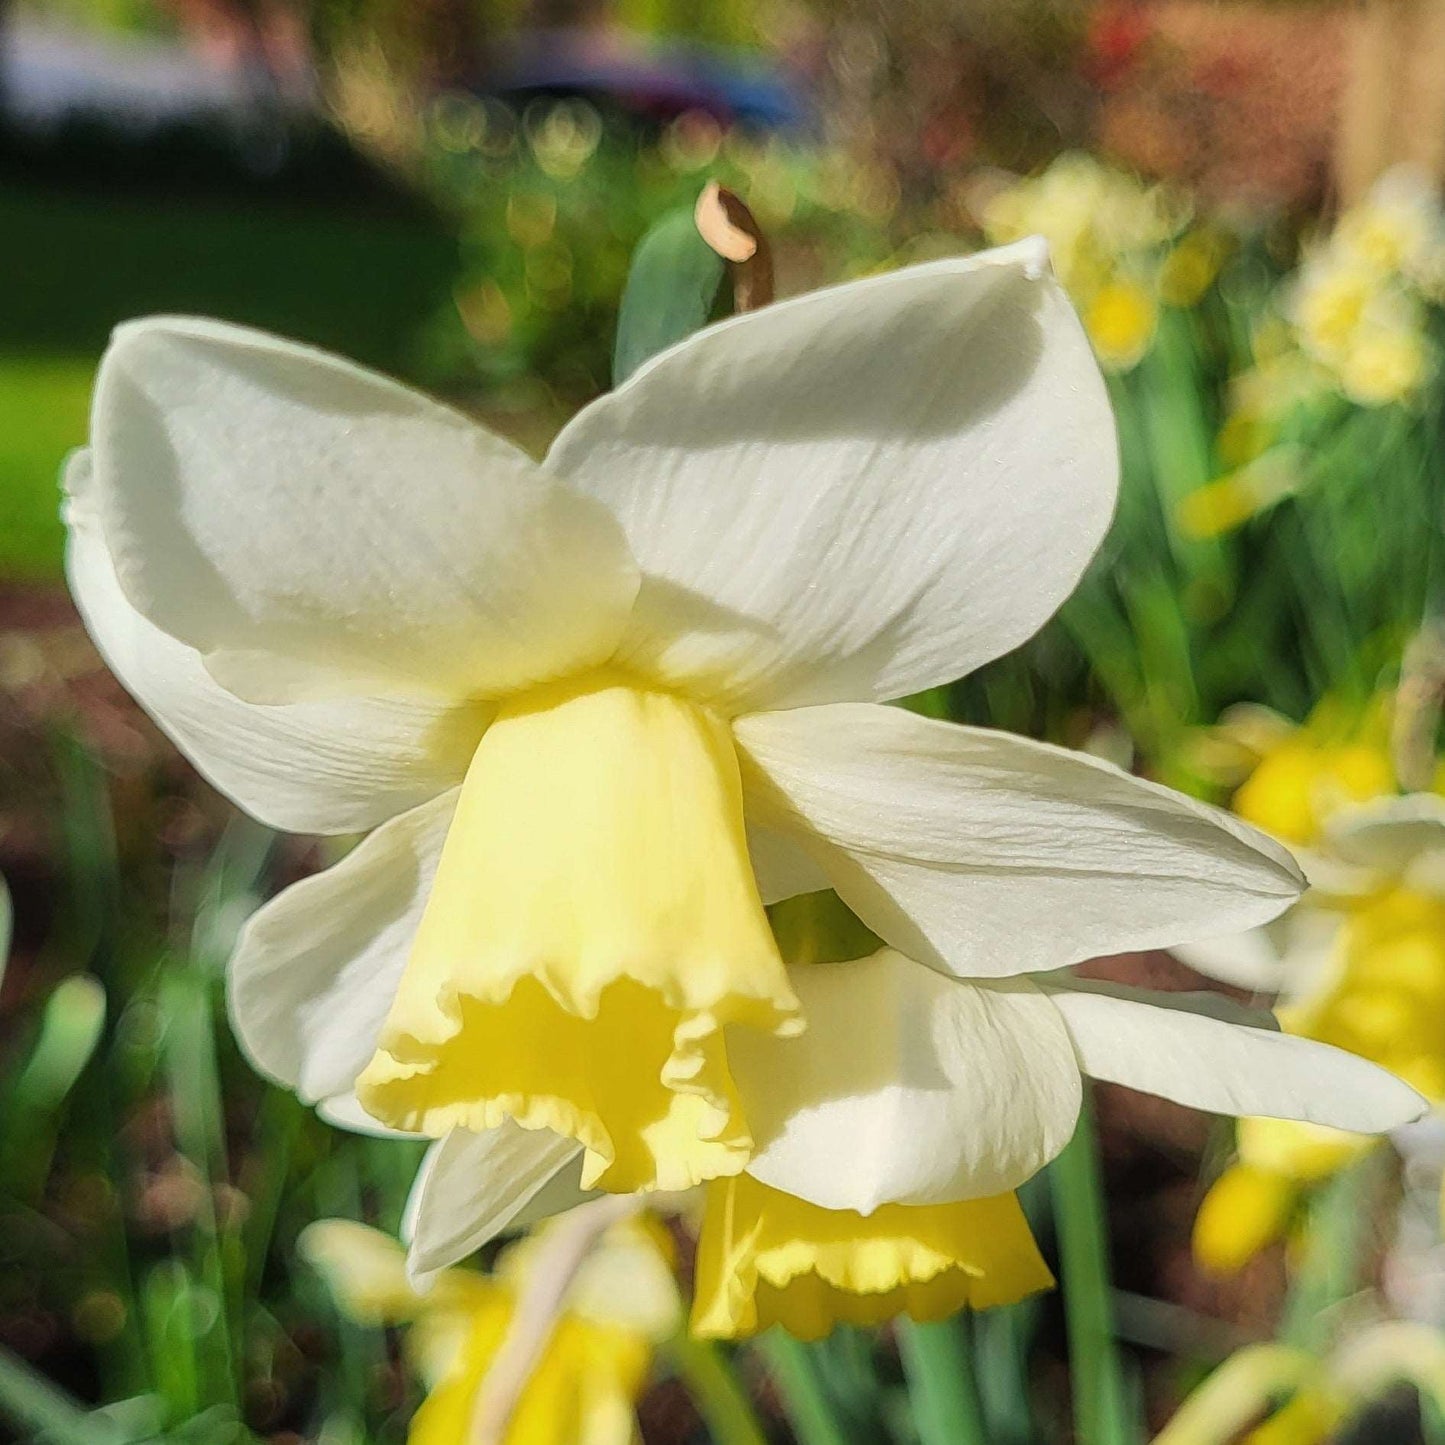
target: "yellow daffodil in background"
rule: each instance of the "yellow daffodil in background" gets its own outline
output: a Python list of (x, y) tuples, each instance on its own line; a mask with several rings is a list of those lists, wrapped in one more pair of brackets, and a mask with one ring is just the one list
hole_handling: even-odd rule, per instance
[[(1304, 727), (1275, 737), (1234, 799), (1237, 812), (1299, 847), (1315, 888), (1284, 918), (1242, 937), (1182, 947), (1178, 952), (1190, 964), (1233, 983), (1282, 996), (1282, 1024), (1290, 1032), (1328, 1042), (1384, 1065), (1437, 1104), (1445, 1101), (1445, 801), (1434, 794), (1397, 795), (1389, 753), (1387, 708), (1379, 703), (1351, 730), (1338, 706), (1325, 704)], [(1296, 1122), (1245, 1117), (1238, 1128), (1238, 1159), (1217, 1180), (1202, 1203), (1194, 1233), (1199, 1261), (1216, 1272), (1230, 1273), (1287, 1231), (1303, 1192), (1333, 1175), (1375, 1143), (1360, 1135)]]
[(1133, 177), (1079, 152), (1060, 156), (1042, 174), (997, 188), (980, 210), (984, 230), (993, 243), (1011, 242), (1035, 232), (1047, 238), (1059, 276), (1078, 308), (1101, 363), (1109, 370), (1128, 371), (1140, 361), (1154, 339), (1161, 293), (1170, 304), (1193, 305), (1214, 278), (1224, 253), (1212, 233), (1190, 233), (1172, 253), (1168, 248), (1189, 217), (1179, 198), (1162, 188), (1146, 186)]
[[(404, 1249), (388, 1236), (352, 1221), (322, 1220), (307, 1227), (298, 1243), (302, 1253), (324, 1278), (342, 1314), (365, 1326), (398, 1325), (405, 1327), (407, 1355), (426, 1386), (428, 1396), (414, 1416), (408, 1435), (409, 1445), (453, 1445), (471, 1439), (494, 1365), (517, 1372), (506, 1407), (504, 1445), (631, 1445), (637, 1438), (634, 1407), (648, 1380), (654, 1348), (680, 1328), (681, 1310), (666, 1238), (658, 1224), (641, 1216), (613, 1224), (539, 1319), (519, 1324), (528, 1288), (546, 1264), (547, 1228), (504, 1249), (490, 1275), (456, 1268), (442, 1273), (420, 1294), (407, 1279)], [(526, 1354), (516, 1351), (518, 1328), (528, 1330)]]
[(1438, 1331), (1413, 1323), (1391, 1321), (1372, 1324), (1342, 1341), (1326, 1358), (1290, 1345), (1274, 1343), (1250, 1345), (1233, 1354), (1186, 1400), (1154, 1440), (1154, 1445), (1320, 1445), (1339, 1437), (1339, 1428), (1400, 1383), (1412, 1387), (1438, 1410), (1445, 1402), (1445, 1340)]
[[(1092, 956), (1250, 928), (1283, 911), (1303, 885), (1288, 852), (1237, 820), (1087, 756), (880, 705), (957, 677), (1024, 641), (1069, 594), (1110, 523), (1118, 472), (1111, 415), (1087, 342), (1036, 241), (808, 294), (710, 327), (660, 355), (572, 421), (540, 464), (458, 414), (337, 358), (216, 322), (161, 317), (120, 327), (98, 373), (91, 443), (68, 473), (69, 575), (83, 615), (114, 670), (210, 779), (266, 823), (295, 830), (372, 833), (340, 863), (270, 901), (245, 928), (229, 968), (231, 1015), (255, 1064), (343, 1124), (436, 1139), (418, 1186), (411, 1251), (418, 1276), (448, 1265), (520, 1218), (557, 1212), (589, 1192), (673, 1189), (741, 1175), (821, 1210), (852, 1211), (861, 1246), (885, 1205), (940, 1209), (1006, 1194), (1060, 1152), (1076, 1126), (1084, 1073), (1219, 1111), (1285, 1116), (1364, 1131), (1392, 1128), (1424, 1107), (1412, 1090), (1370, 1064), (1196, 1000), (1087, 983), (1061, 971)], [(831, 887), (885, 947), (866, 957), (788, 969), (769, 930), (764, 904)], [(738, 1186), (732, 1232), (768, 1254), (768, 1195)], [(958, 1220), (927, 1238), (967, 1275), (978, 1262)]]

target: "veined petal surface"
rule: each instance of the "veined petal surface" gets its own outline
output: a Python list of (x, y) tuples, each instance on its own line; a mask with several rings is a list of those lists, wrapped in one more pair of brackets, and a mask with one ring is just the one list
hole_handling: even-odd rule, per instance
[(237, 1036), (256, 1067), (311, 1102), (347, 1093), (372, 1055), (419, 925), (458, 798), (456, 790), (381, 825), (338, 864), (288, 888), (254, 914), (242, 931), (228, 969), (230, 1011)]
[(1049, 998), (1025, 978), (978, 985), (950, 978), (888, 949), (865, 960), (799, 966), (789, 973), (809, 1026), (797, 1039), (775, 1039), (742, 1029), (728, 1030), (729, 1058), (756, 1145), (746, 1171), (761, 1182), (827, 1209), (849, 1209), (865, 1215), (889, 1203), (934, 1204), (1003, 1193), (1029, 1178), (1061, 1150), (1073, 1133), (1081, 1098), (1080, 1075), (1068, 1034)]
[(1052, 968), (1107, 953), (1158, 946), (1258, 925), (1282, 911), (1303, 890), (1303, 878), (1283, 847), (1226, 814), (1092, 757), (1003, 733), (924, 719), (900, 709), (866, 704), (838, 704), (741, 718), (735, 722), (750, 818), (800, 841), (828, 876), (840, 896), (876, 934), (911, 957), (962, 976), (995, 977)]
[(838, 700), (895, 698), (957, 677), (1029, 638), (1070, 593), (1109, 525), (1118, 468), (1112, 414), (1088, 341), (1048, 265), (1042, 241), (941, 261), (801, 296), (710, 327), (657, 357), (574, 419), (553, 445), (546, 466), (613, 509), (643, 570), (643, 584), (621, 659), (734, 713)]
[(408, 1269), (412, 1279), (422, 1284), (438, 1271), (462, 1259), (507, 1230), (519, 1228), (565, 1210), (592, 1196), (580, 1188), (582, 1145), (546, 1129), (527, 1130), (509, 1120), (496, 1128), (479, 1132), (457, 1129), (431, 1145), (408, 1200), (403, 1233), (410, 1243)]
[(154, 626), (133, 607), (121, 589), (88, 491), (89, 453), (74, 455), (67, 472), (69, 536), (66, 567), (72, 594), (91, 635), (109, 667), (154, 720), (211, 784), (265, 824), (287, 831), (326, 833), (364, 831), (459, 784), (491, 713), (487, 705), (377, 696), (270, 706), (246, 704), (214, 682), (198, 653)]
[(376, 374), (315, 350), (244, 328), (191, 318), (157, 317), (119, 327), (101, 363), (93, 410), (94, 500), (124, 593), (153, 624), (201, 653), (219, 682), (255, 702), (284, 702), (378, 690), (457, 698), (494, 696), (606, 658), (620, 635), (637, 588), (637, 570), (607, 509), (556, 484), (520, 451), (460, 415)]
[(1190, 997), (1077, 980), (1065, 988), (1050, 980), (1043, 985), (1068, 1027), (1085, 1074), (1216, 1113), (1295, 1120), (1360, 1132), (1383, 1132), (1423, 1116), (1430, 1105), (1415, 1090), (1378, 1065), (1327, 1044), (1270, 1029), (1251, 1027), (1218, 1015), (1219, 999), (1207, 1013)]

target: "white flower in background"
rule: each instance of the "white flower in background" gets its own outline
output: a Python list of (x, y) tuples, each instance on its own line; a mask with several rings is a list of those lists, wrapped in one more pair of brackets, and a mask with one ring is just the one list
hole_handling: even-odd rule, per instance
[[(1081, 754), (879, 705), (960, 676), (1027, 639), (1070, 592), (1110, 522), (1117, 478), (1112, 418), (1087, 341), (1035, 242), (810, 294), (709, 328), (655, 359), (569, 424), (540, 466), (463, 417), (344, 362), (262, 335), (205, 321), (157, 318), (120, 328), (98, 376), (92, 444), (69, 475), (70, 580), (110, 665), (209, 778), (264, 822), (296, 831), (375, 831), (338, 865), (289, 889), (252, 918), (230, 967), (233, 1020), (256, 1066), (343, 1121), (437, 1136), (415, 1216), (417, 1268), (434, 1268), (520, 1216), (556, 1209), (586, 1189), (672, 1189), (741, 1172), (825, 1209), (947, 1203), (1006, 1192), (1057, 1153), (1075, 1126), (1083, 1071), (1207, 1107), (1385, 1129), (1418, 1111), (1415, 1095), (1384, 1073), (1318, 1045), (1217, 1016), (1189, 1000), (1084, 984), (1056, 971), (1088, 957), (1251, 927), (1281, 912), (1303, 885), (1286, 852), (1228, 816)], [(889, 947), (867, 961), (787, 970), (762, 906), (829, 886)]]
[(1392, 168), (1376, 182), (1365, 199), (1339, 217), (1331, 242), (1338, 253), (1383, 277), (1401, 275), (1427, 293), (1433, 291), (1445, 259), (1445, 216), (1437, 188), (1424, 173), (1406, 165)]
[(1425, 178), (1403, 167), (1383, 176), (1364, 201), (1343, 214), (1327, 238), (1306, 253), (1285, 302), (1302, 351), (1331, 372), (1344, 395), (1363, 407), (1401, 402), (1415, 393), (1430, 373), (1434, 359), (1427, 326), (1427, 302), (1439, 299), (1445, 270), (1445, 218), (1436, 192)]

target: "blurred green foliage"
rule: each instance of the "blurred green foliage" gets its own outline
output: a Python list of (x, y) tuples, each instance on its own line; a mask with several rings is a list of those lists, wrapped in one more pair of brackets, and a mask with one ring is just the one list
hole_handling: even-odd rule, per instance
[(58, 576), (61, 552), (58, 476), (64, 454), (85, 439), (90, 377), (112, 326), (132, 316), (164, 311), (202, 314), (282, 332), (395, 372), (416, 373), (422, 326), (443, 302), (455, 263), (455, 246), (445, 225), (437, 221), (260, 206), (115, 199), (13, 187), (0, 190), (0, 252), (7, 269), (5, 305), (0, 306), (0, 576)]

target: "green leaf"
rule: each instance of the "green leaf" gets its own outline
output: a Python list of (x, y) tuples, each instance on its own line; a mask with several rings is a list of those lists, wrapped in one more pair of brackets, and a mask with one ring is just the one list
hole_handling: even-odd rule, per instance
[(57, 1109), (69, 1093), (99, 1042), (105, 1018), (106, 1000), (104, 988), (93, 976), (81, 974), (69, 977), (58, 984), (45, 1004), (38, 1039), (14, 1086), (14, 1108), (43, 1112)]
[(691, 208), (669, 212), (645, 234), (634, 252), (621, 304), (613, 361), (613, 384), (620, 385), (646, 360), (701, 328), (710, 319), (725, 272), (725, 262), (703, 240), (696, 227)]

